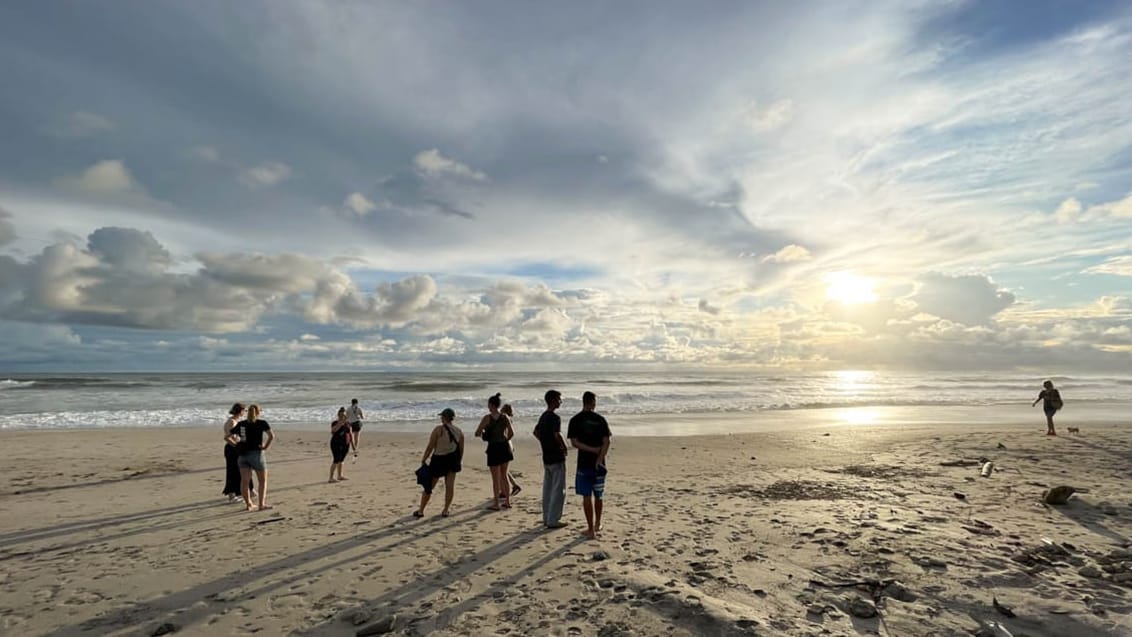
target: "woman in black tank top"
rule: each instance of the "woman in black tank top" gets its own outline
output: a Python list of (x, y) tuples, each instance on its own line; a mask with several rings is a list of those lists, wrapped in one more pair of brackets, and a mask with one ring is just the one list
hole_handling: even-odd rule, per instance
[(508, 441), (514, 436), (510, 418), (500, 410), (502, 396), (498, 393), (488, 399), (489, 413), (483, 417), (475, 432), (476, 437), (482, 437), (487, 444), (487, 462), (492, 478), (492, 506), (488, 507), (491, 511), (511, 507), (510, 498), (510, 490), (507, 478), (508, 465), (513, 458)]

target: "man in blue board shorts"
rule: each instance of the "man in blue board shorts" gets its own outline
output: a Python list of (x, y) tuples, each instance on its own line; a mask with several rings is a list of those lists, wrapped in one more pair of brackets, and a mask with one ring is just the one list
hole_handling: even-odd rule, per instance
[(583, 395), (583, 410), (570, 419), (567, 436), (573, 447), (578, 450), (577, 467), (575, 479), (575, 489), (577, 494), (583, 497), (583, 506), (588, 528), (584, 535), (587, 539), (595, 539), (602, 528), (601, 521), (606, 473), (606, 457), (610, 444), (611, 434), (607, 421), (595, 411), (596, 405), (596, 395), (592, 392), (586, 391)]

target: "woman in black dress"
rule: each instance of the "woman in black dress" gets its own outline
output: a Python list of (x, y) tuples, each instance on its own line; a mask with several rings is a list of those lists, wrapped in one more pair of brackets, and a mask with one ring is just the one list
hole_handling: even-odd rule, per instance
[(509, 442), (514, 435), (510, 418), (501, 412), (501, 394), (497, 393), (488, 400), (489, 413), (483, 417), (475, 432), (475, 436), (480, 437), (487, 443), (487, 463), (492, 475), (492, 505), (488, 509), (497, 511), (501, 508), (510, 508), (510, 490), (507, 478), (508, 465), (513, 458)]
[(224, 488), (222, 494), (228, 497), (229, 502), (242, 498), (240, 483), (240, 470), (237, 464), (238, 454), (237, 447), (228, 440), (233, 428), (245, 411), (243, 404), (236, 402), (228, 412), (228, 417), (223, 426), (223, 433), (225, 440), (224, 454), (226, 465), (226, 475)]

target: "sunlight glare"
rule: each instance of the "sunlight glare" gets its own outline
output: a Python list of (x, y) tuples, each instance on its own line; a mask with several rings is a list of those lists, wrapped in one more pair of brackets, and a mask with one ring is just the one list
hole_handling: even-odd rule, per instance
[(876, 282), (872, 279), (864, 277), (845, 271), (839, 271), (826, 275), (826, 280), (828, 285), (826, 293), (829, 300), (849, 305), (874, 302), (878, 299), (875, 290)]

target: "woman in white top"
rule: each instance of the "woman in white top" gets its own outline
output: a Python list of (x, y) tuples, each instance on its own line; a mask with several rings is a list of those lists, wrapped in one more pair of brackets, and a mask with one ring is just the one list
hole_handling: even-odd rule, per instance
[(446, 408), (440, 413), (441, 423), (432, 432), (422, 458), (422, 464), (428, 466), (430, 484), (422, 493), (418, 510), (413, 513), (414, 517), (423, 517), (425, 508), (429, 501), (433, 490), (442, 476), (445, 481), (445, 503), (441, 515), (447, 518), (450, 514), (450, 507), (453, 499), (456, 474), (461, 471), (461, 464), (464, 447), (464, 437), (462, 431), (453, 424), (455, 413), (452, 409)]

